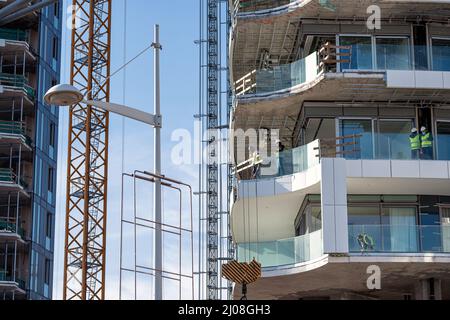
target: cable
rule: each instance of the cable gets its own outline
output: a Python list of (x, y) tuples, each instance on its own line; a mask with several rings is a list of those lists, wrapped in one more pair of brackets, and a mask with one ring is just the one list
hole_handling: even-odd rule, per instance
[[(105, 78), (105, 82), (109, 80), (114, 76), (124, 69), (129, 65), (136, 60), (150, 49), (153, 48), (153, 43), (148, 46), (144, 48), (144, 49), (131, 59), (107, 77)], [(85, 96), (86, 96), (90, 93), (91, 93), (94, 88), (93, 88), (86, 92)]]

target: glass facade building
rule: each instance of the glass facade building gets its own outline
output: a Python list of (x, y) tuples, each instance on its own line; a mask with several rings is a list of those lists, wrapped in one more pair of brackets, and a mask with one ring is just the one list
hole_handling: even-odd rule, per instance
[[(58, 1), (37, 13), (33, 13), (1, 27), (0, 38), (6, 45), (1, 49), (2, 61), (13, 52), (24, 59), (20, 66), (17, 65), (18, 58), (14, 59), (16, 65), (7, 66), (2, 64), (1, 69), (0, 114), (6, 128), (19, 127), (23, 131), (0, 130), (0, 134), (4, 135), (0, 141), (1, 169), (17, 179), (13, 181), (4, 181), (0, 178), (0, 271), (0, 299), (11, 300), (25, 299), (36, 300), (52, 299), (55, 221), (57, 156), (58, 109), (45, 104), (43, 98), (46, 91), (60, 81), (61, 39), (62, 29), (62, 1)], [(14, 78), (14, 82), (4, 80)]]

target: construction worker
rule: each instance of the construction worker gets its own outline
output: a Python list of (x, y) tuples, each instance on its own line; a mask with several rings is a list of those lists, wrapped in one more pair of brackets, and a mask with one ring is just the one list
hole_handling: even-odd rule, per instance
[(422, 159), (425, 160), (432, 160), (433, 158), (433, 140), (434, 140), (432, 135), (431, 132), (429, 132), (427, 128), (423, 126), (421, 129), (421, 139)]
[(411, 153), (411, 157), (413, 160), (417, 160), (420, 158), (421, 148), (421, 137), (418, 132), (417, 128), (413, 128), (411, 131), (411, 134), (409, 138), (410, 139)]
[(285, 147), (282, 143), (281, 140), (276, 140), (276, 143), (278, 147), (278, 152), (277, 150), (276, 154), (278, 158), (278, 174), (279, 176), (283, 176), (285, 173), (284, 162), (285, 164), (285, 156), (284, 152), (286, 148)]
[(260, 178), (261, 170), (261, 157), (259, 153), (256, 148), (252, 147), (249, 147), (250, 155), (250, 159), (251, 157), (253, 165), (252, 167), (252, 171), (251, 176), (252, 174), (252, 179), (258, 179)]

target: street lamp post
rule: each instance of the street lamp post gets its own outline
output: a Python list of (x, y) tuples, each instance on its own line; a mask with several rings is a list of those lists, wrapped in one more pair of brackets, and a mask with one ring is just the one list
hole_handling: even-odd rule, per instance
[[(161, 179), (155, 178), (154, 204), (155, 226), (155, 241), (154, 245), (155, 259), (155, 300), (162, 300), (163, 276), (163, 252), (162, 215), (162, 198)], [(159, 25), (155, 25), (154, 32), (154, 41), (152, 45), (154, 49), (154, 113), (156, 117), (160, 117), (160, 55), (161, 45), (159, 42)], [(161, 177), (161, 126), (155, 126), (154, 143), (154, 174)]]
[[(161, 45), (159, 42), (159, 25), (155, 25), (153, 47), (155, 52), (154, 57), (154, 114), (147, 113), (127, 106), (102, 101), (84, 100), (83, 94), (74, 86), (67, 84), (56, 85), (48, 90), (44, 97), (45, 102), (50, 105), (61, 106), (68, 106), (80, 103), (96, 107), (100, 109), (120, 115), (150, 125), (155, 128), (154, 141), (154, 174), (157, 176), (162, 176), (161, 167), (161, 138), (162, 118), (160, 108), (160, 65), (159, 67)], [(154, 246), (155, 258), (155, 300), (163, 300), (163, 257), (162, 204), (162, 194), (161, 179), (155, 178), (154, 204), (155, 226), (155, 241)]]

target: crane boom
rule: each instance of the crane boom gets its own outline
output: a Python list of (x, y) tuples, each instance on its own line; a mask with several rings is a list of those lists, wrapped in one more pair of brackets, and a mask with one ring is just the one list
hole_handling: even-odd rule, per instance
[[(66, 217), (64, 272), (64, 285), (63, 296), (64, 300), (105, 300), (105, 264), (107, 205), (108, 141), (109, 114), (94, 107), (78, 104), (70, 107), (68, 151)], [(71, 84), (80, 89), (88, 100), (109, 101), (110, 91), (111, 7), (113, 0), (73, 0), (72, 19)]]

